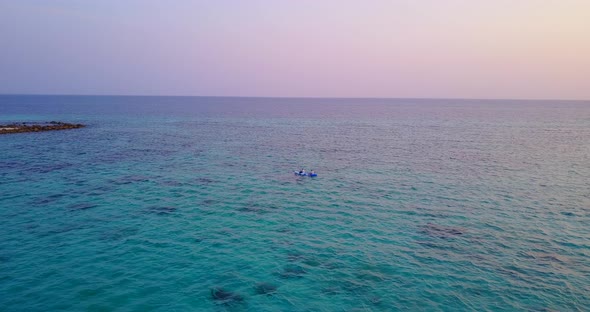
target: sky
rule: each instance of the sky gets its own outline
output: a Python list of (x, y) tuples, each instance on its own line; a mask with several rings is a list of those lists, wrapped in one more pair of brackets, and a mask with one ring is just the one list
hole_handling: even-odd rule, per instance
[(106, 0), (94, 1), (72, 0), (0, 0), (0, 93), (11, 94), (176, 95), (228, 96), (451, 98), (552, 99), (590, 99), (590, 0), (296, 0), (173, 0)]

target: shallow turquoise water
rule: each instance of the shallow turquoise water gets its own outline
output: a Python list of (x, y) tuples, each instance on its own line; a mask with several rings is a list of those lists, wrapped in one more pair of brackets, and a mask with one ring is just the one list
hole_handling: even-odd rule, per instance
[[(588, 311), (590, 296), (590, 102), (288, 99), (0, 96), (0, 121), (56, 120), (88, 123), (87, 129), (0, 136), (0, 311), (106, 310), (127, 311), (506, 311)], [(291, 172), (302, 167), (320, 172), (318, 179), (295, 177)]]

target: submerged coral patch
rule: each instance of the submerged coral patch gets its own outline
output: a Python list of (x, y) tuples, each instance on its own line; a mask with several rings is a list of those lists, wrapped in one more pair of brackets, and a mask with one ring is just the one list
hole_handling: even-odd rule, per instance
[(213, 289), (212, 287), (210, 294), (211, 294), (211, 298), (218, 303), (226, 305), (232, 305), (237, 303), (241, 303), (245, 300), (243, 296), (233, 292), (229, 291), (226, 290), (220, 287), (214, 287)]
[(147, 212), (159, 215), (168, 215), (173, 213), (178, 210), (177, 209), (177, 208), (169, 206), (152, 206), (147, 209)]
[(264, 282), (263, 282), (261, 283), (256, 284), (255, 289), (256, 293), (259, 294), (271, 294), (277, 291), (278, 286), (275, 285), (270, 283)]

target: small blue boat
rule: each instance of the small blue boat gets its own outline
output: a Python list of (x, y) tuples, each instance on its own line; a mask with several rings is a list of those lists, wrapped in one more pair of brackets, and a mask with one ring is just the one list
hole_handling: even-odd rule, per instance
[(292, 172), (296, 175), (301, 176), (317, 177), (317, 173), (301, 173), (297, 171)]

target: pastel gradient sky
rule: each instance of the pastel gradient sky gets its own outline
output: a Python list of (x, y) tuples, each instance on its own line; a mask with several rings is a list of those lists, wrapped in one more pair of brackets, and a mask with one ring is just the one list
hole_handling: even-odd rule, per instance
[(94, 1), (72, 0), (0, 0), (0, 93), (39, 94), (100, 94), (348, 97), (493, 98), (560, 99), (590, 99), (590, 0), (366, 0), (233, 0), (170, 0), (106, 0)]

